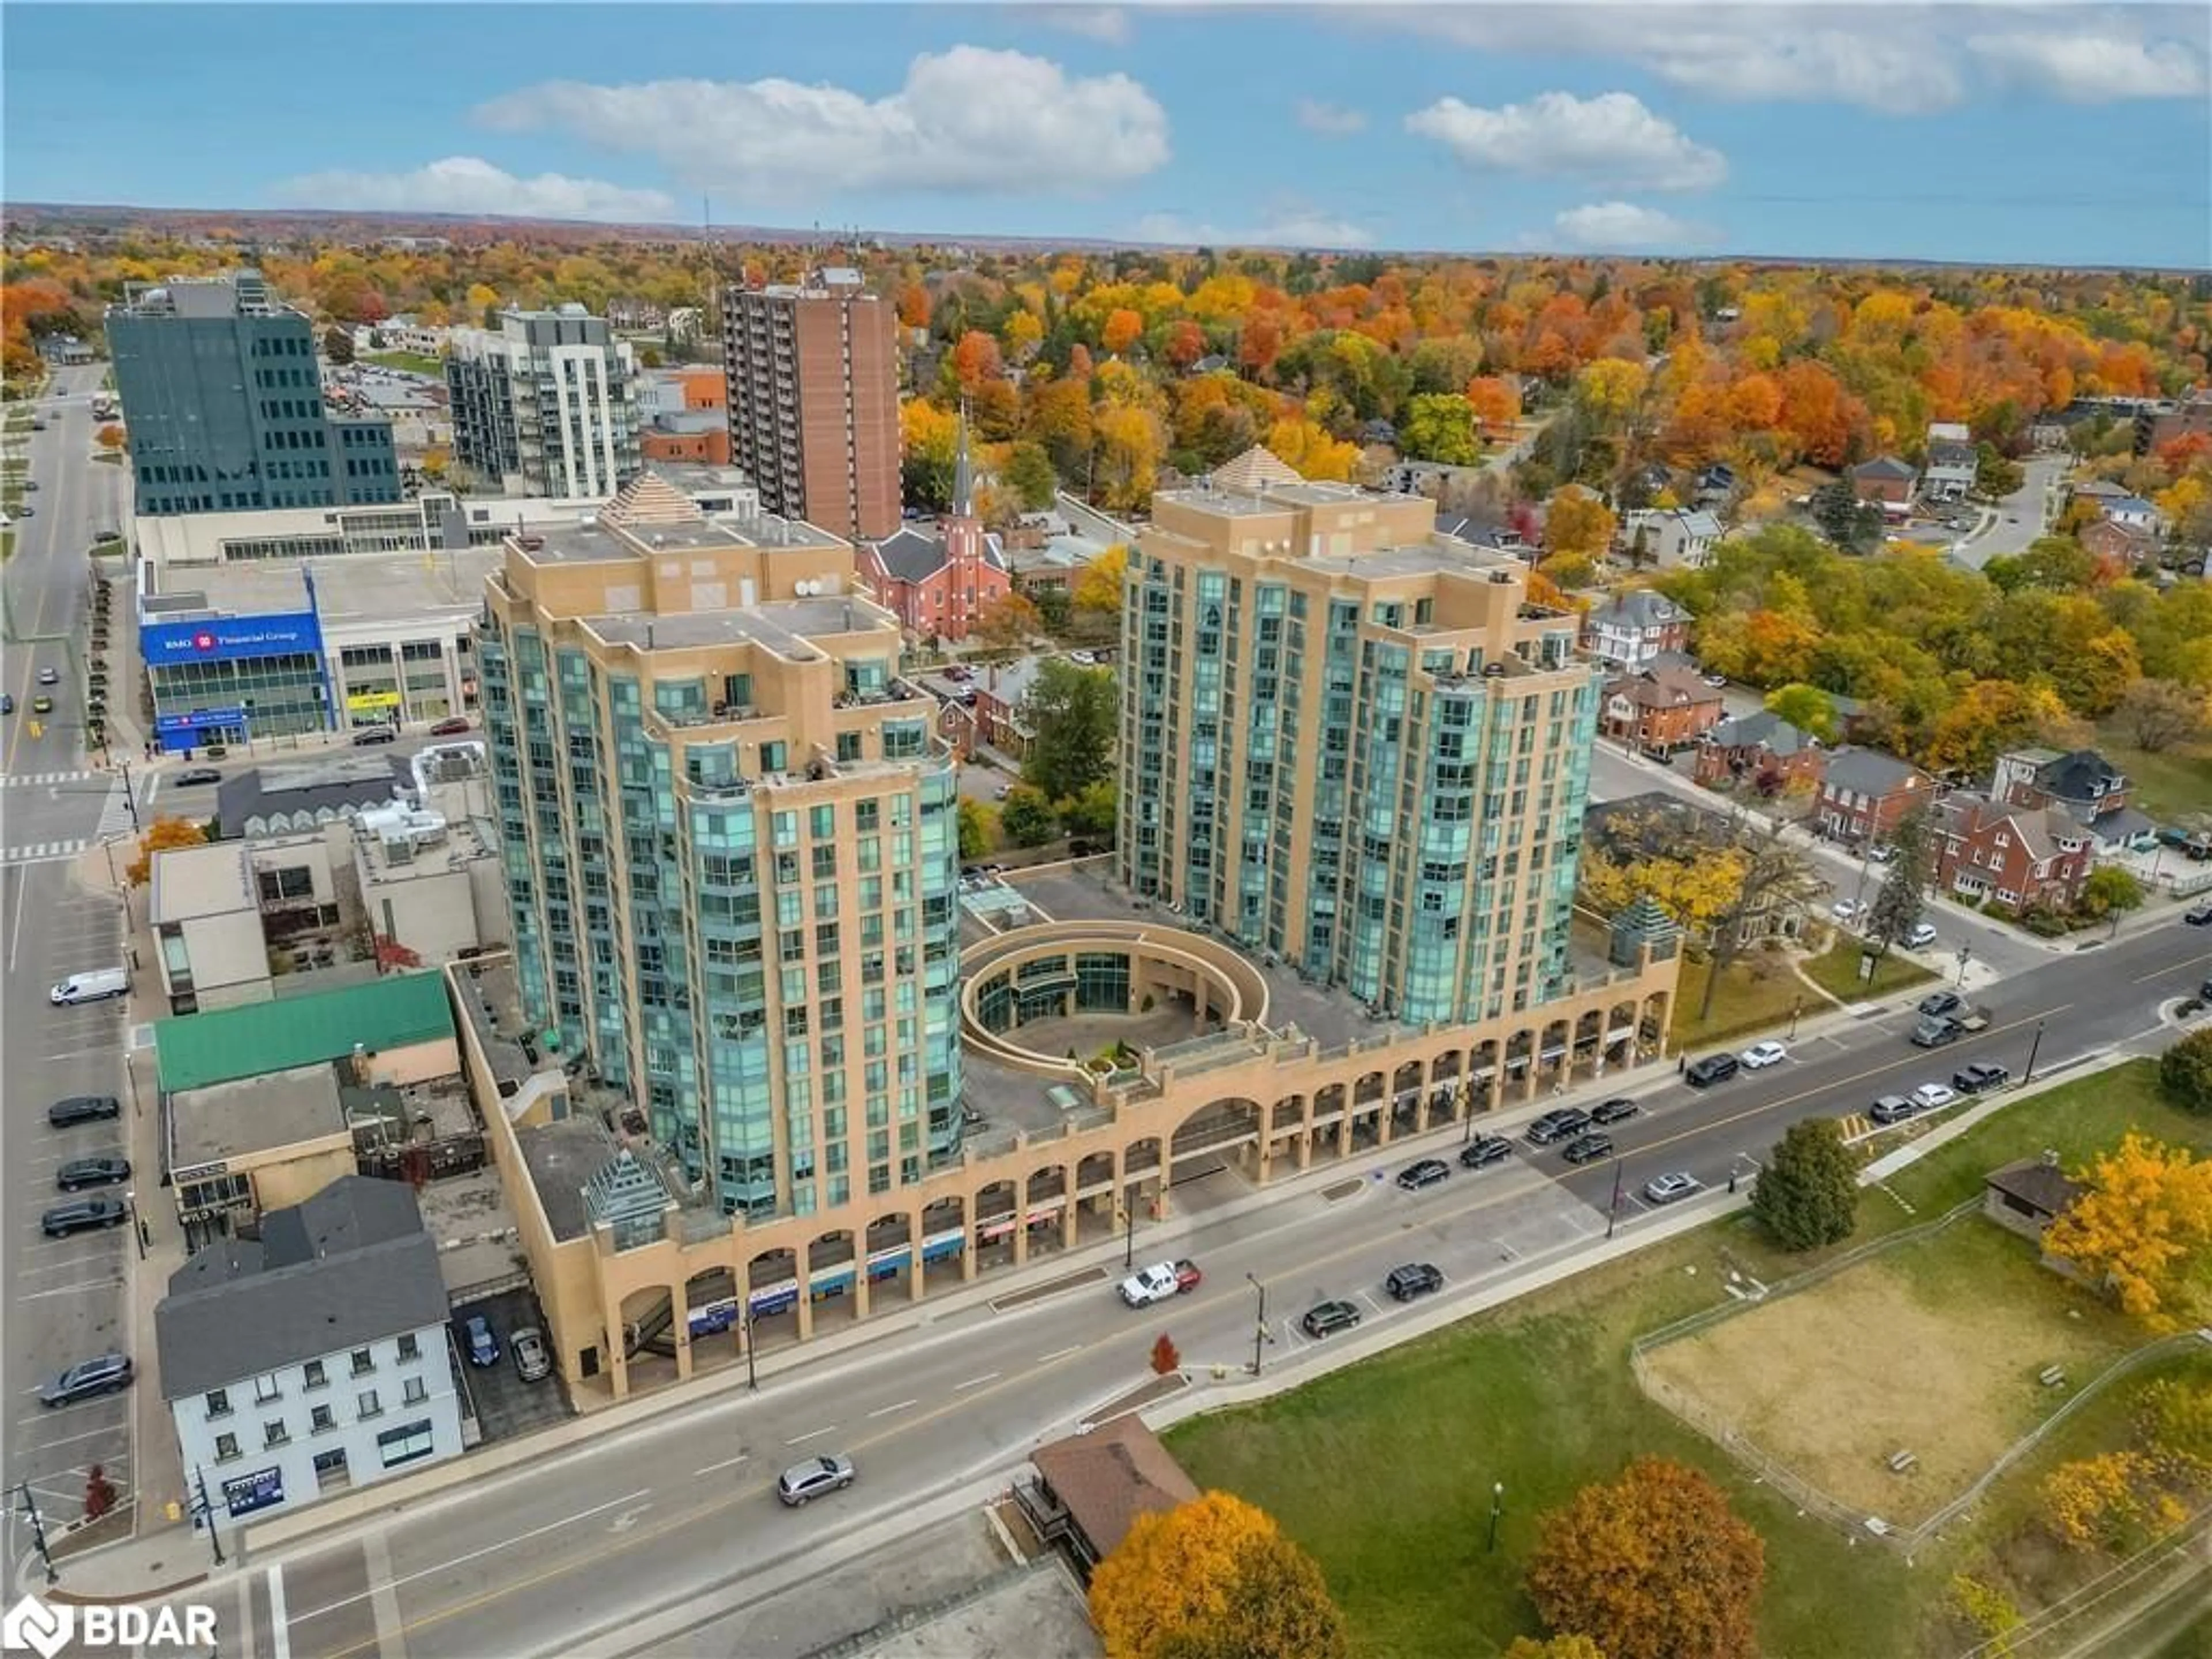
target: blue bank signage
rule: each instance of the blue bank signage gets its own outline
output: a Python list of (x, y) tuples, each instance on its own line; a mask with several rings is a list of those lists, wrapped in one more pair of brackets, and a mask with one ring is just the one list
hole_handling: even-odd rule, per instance
[(284, 1502), (283, 1472), (280, 1468), (271, 1468), (225, 1481), (222, 1486), (228, 1514), (236, 1518)]
[(191, 662), (220, 662), (302, 653), (322, 654), (318, 615), (310, 611), (246, 617), (230, 617), (189, 622), (142, 624), (140, 635), (143, 659), (151, 667), (172, 666)]
[(157, 732), (161, 735), (193, 735), (204, 729), (242, 727), (246, 724), (246, 712), (242, 705), (212, 708), (196, 708), (187, 712), (159, 714), (156, 722)]

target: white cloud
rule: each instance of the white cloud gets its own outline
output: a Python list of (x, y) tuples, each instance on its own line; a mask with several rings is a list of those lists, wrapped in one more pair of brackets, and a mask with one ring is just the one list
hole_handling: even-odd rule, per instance
[(1332, 137), (1349, 136), (1364, 130), (1367, 124), (1367, 116), (1361, 111), (1313, 99), (1300, 99), (1296, 106), (1296, 117), (1299, 125), (1310, 131)]
[(1681, 247), (1708, 240), (1707, 233), (1698, 227), (1661, 210), (1617, 200), (1570, 208), (1555, 216), (1549, 234), (1522, 239), (1531, 246), (1554, 246), (1588, 251), (1618, 251)]
[(2203, 57), (2177, 40), (2146, 43), (2105, 33), (2084, 32), (2064, 33), (2012, 33), (1974, 37), (1972, 48), (1998, 71), (2069, 102), (2089, 104), (2129, 100), (2203, 96), (2208, 82)]
[(725, 191), (733, 199), (793, 201), (884, 190), (1029, 194), (1123, 183), (1156, 171), (1170, 159), (1168, 116), (1142, 85), (1124, 74), (1071, 77), (1055, 63), (1024, 53), (963, 46), (915, 58), (899, 91), (874, 100), (843, 88), (772, 78), (747, 82), (676, 80), (604, 86), (576, 82), (544, 82), (481, 106), (477, 118), (501, 131), (559, 130), (611, 150), (652, 155), (691, 186)]
[(1321, 210), (1290, 204), (1262, 215), (1249, 228), (1229, 228), (1171, 212), (1150, 213), (1139, 221), (1133, 234), (1136, 240), (1179, 246), (1340, 249), (1366, 248), (1374, 245), (1374, 234), (1358, 224)]
[(1718, 151), (1696, 143), (1631, 94), (1613, 91), (1585, 100), (1566, 92), (1545, 92), (1523, 103), (1488, 110), (1449, 96), (1406, 118), (1407, 130), (1443, 143), (1469, 167), (1530, 174), (1583, 176), (1620, 185), (1671, 190), (1709, 188), (1727, 177), (1727, 161)]
[(1119, 46), (1127, 45), (1132, 35), (1131, 20), (1123, 7), (1106, 5), (1042, 3), (1021, 7), (1024, 15), (1053, 27), (1107, 45)]
[(518, 177), (477, 156), (449, 156), (410, 172), (385, 173), (330, 171), (287, 179), (272, 191), (279, 201), (306, 207), (367, 211), (401, 211), (639, 223), (669, 222), (677, 217), (674, 198), (659, 190), (628, 188), (606, 182), (547, 173), (531, 178)]

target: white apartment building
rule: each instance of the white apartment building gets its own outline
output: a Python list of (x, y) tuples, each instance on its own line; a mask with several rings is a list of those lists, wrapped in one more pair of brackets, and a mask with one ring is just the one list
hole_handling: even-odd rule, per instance
[(617, 337), (607, 322), (572, 301), (550, 312), (505, 312), (499, 330), (453, 330), (446, 363), (457, 459), (512, 495), (610, 497), (640, 466), (637, 360), (629, 343)]
[(423, 1227), (414, 1193), (405, 1183), (347, 1175), (294, 1206), (265, 1213), (259, 1241), (222, 1238), (192, 1255), (173, 1276), (155, 1316), (163, 1397), (172, 1411), (187, 1490), (203, 1488), (217, 1525), (290, 1508), (463, 1451), (463, 1423), (447, 1336), (450, 1307), (434, 1242)]

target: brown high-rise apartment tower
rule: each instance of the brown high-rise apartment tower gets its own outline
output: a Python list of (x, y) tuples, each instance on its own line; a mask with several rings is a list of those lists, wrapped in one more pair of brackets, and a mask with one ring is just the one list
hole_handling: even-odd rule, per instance
[(891, 304), (868, 291), (854, 270), (832, 268), (817, 272), (802, 284), (725, 288), (723, 297), (725, 362), (732, 459), (757, 484), (763, 507), (853, 540), (888, 537), (899, 528), (901, 514), (896, 315)]

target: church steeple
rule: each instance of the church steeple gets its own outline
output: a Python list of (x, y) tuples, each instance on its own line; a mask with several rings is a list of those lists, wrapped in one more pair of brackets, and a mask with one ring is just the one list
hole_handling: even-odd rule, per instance
[(968, 441), (967, 401), (963, 397), (959, 410), (951, 506), (952, 518), (965, 519), (973, 517), (972, 477)]

